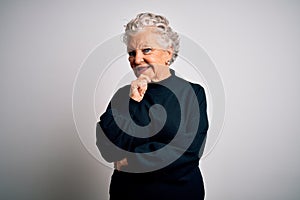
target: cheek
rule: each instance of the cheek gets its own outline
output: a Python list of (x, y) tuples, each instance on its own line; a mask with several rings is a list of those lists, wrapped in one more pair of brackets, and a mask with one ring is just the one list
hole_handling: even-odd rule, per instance
[(156, 62), (159, 64), (164, 64), (166, 59), (165, 60), (165, 55), (161, 53), (160, 53), (156, 55), (155, 58)]
[(144, 59), (149, 63), (155, 64), (159, 64), (161, 61), (160, 62), (161, 58), (160, 57), (156, 55), (151, 55), (153, 56), (150, 56)]
[(164, 64), (165, 63), (165, 59), (162, 57), (160, 57), (159, 60), (160, 64)]
[(157, 65), (162, 65), (164, 62), (164, 60), (160, 57), (159, 57), (155, 59), (154, 63), (159, 64)]

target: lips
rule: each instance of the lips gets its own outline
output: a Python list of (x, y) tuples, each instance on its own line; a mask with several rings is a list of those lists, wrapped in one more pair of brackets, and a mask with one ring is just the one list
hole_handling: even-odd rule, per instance
[(149, 66), (139, 66), (141, 67), (136, 67), (135, 69), (136, 73), (141, 74), (147, 70), (147, 69), (151, 67)]

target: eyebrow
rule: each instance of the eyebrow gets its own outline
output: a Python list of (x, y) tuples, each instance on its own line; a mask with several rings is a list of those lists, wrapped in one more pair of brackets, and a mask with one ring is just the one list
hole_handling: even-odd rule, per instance
[(150, 45), (142, 45), (141, 48), (127, 48), (127, 50), (128, 52), (133, 51), (138, 49), (143, 50), (141, 49), (152, 48), (152, 49), (154, 48)]
[[(145, 46), (141, 48), (137, 48), (140, 50), (149, 49), (156, 49), (150, 46)], [(127, 49), (127, 52), (129, 52), (137, 50), (138, 49)]]

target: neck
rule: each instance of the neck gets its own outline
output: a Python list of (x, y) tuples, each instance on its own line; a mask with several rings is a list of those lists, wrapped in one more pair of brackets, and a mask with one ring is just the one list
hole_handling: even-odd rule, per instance
[(169, 68), (166, 68), (166, 70), (164, 70), (159, 74), (157, 74), (153, 79), (152, 77), (152, 82), (158, 82), (168, 78), (171, 76), (171, 73)]

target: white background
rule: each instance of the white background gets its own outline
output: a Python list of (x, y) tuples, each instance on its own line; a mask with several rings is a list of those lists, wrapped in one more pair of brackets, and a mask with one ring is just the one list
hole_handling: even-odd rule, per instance
[[(204, 48), (214, 62), (223, 82), (226, 98), (226, 118), (221, 136), (213, 151), (201, 161), (206, 190), (206, 200), (295, 200), (300, 198), (299, 188), (300, 182), (300, 163), (298, 153), (300, 149), (299, 106), (300, 99), (299, 68), (300, 2), (295, 0), (269, 1), (223, 1), (219, 0), (207, 1), (129, 1), (0, 1), (0, 67), (1, 120), (0, 171), (1, 175), (0, 188), (1, 199), (91, 199), (106, 200), (108, 196), (108, 188), (111, 169), (103, 165), (90, 155), (79, 139), (73, 119), (72, 108), (72, 97), (73, 85), (80, 66), (91, 50), (101, 43), (122, 32), (125, 24), (138, 13), (146, 11), (154, 12), (166, 16), (175, 30), (188, 36)], [(123, 67), (129, 67), (126, 62)]]

